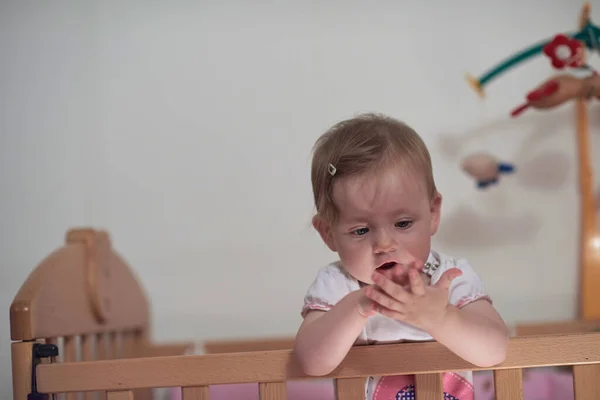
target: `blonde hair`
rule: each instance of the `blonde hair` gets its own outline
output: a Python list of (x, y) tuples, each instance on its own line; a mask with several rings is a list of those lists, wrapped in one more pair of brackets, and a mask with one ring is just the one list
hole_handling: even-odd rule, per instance
[(433, 176), (430, 154), (425, 144), (419, 135), (405, 123), (384, 115), (369, 113), (339, 122), (326, 131), (315, 143), (311, 169), (311, 179), (315, 206), (318, 215), (331, 222), (337, 220), (338, 210), (333, 199), (333, 183), (340, 177), (364, 173), (395, 163), (401, 162), (403, 166), (412, 168), (422, 174), (428, 194), (432, 200), (437, 192)]

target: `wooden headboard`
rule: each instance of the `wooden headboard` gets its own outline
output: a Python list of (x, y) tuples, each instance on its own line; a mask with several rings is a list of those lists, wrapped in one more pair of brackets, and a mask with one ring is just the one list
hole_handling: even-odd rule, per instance
[(108, 234), (103, 231), (96, 231), (92, 229), (75, 229), (67, 232), (64, 245), (47, 256), (30, 274), (19, 290), (10, 307), (11, 339), (20, 341), (117, 331), (130, 332), (143, 336), (147, 333), (149, 318), (149, 309), (146, 295), (128, 266), (112, 248)]
[[(193, 345), (186, 343), (156, 345), (151, 343), (149, 329), (150, 315), (147, 297), (131, 269), (112, 247), (109, 236), (106, 232), (87, 228), (69, 230), (66, 234), (64, 245), (52, 252), (35, 267), (16, 294), (10, 308), (10, 328), (12, 344), (13, 391), (25, 399), (30, 388), (32, 348), (34, 343), (55, 344), (58, 348), (58, 362), (85, 361), (184, 354)], [(152, 395), (150, 390), (136, 391), (136, 399), (150, 399)], [(86, 399), (92, 398), (92, 393), (87, 393)]]

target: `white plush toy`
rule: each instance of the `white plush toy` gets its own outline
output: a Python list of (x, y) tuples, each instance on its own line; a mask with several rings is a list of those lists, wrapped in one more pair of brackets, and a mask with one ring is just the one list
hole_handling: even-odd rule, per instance
[(462, 163), (462, 169), (476, 181), (478, 188), (483, 189), (491, 185), (497, 184), (501, 174), (508, 174), (514, 172), (515, 166), (510, 163), (500, 162), (494, 157), (486, 153), (478, 153), (467, 156)]

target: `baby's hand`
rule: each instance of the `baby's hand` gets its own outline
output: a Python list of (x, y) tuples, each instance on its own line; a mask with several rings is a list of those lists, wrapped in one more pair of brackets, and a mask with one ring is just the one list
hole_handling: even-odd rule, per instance
[(411, 285), (409, 277), (409, 272), (412, 268), (418, 271), (426, 286), (429, 282), (429, 277), (423, 274), (420, 274), (420, 271), (425, 263), (415, 260), (410, 263), (406, 264), (396, 264), (393, 268), (381, 272), (384, 276), (400, 286), (406, 290), (411, 291)]
[(412, 325), (428, 332), (442, 324), (446, 315), (448, 303), (448, 291), (452, 280), (463, 274), (459, 269), (453, 268), (445, 271), (435, 285), (428, 286), (423, 282), (417, 269), (412, 268), (407, 271), (411, 289), (408, 290), (379, 272), (374, 272), (373, 279), (377, 286), (372, 286), (364, 289), (366, 296), (376, 303), (377, 311), (381, 314)]

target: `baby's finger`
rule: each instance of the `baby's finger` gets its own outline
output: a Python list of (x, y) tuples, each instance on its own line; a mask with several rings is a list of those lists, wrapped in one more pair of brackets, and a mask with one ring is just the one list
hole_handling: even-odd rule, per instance
[(407, 291), (400, 285), (394, 282), (383, 275), (376, 272), (373, 275), (373, 279), (383, 292), (390, 296), (394, 299), (401, 302), (405, 303), (410, 300), (411, 294)]
[(375, 287), (371, 287), (365, 290), (365, 295), (375, 303), (379, 312), (381, 308), (386, 308), (393, 311), (398, 312), (403, 312), (404, 307), (401, 303), (382, 292)]
[(390, 279), (397, 284), (404, 286), (408, 283), (407, 275), (406, 274), (407, 270), (407, 266), (400, 264), (396, 264), (392, 270), (392, 275)]
[(424, 283), (420, 276), (418, 271), (413, 269), (409, 271), (409, 275), (411, 291), (414, 295), (418, 296), (422, 296), (425, 295), (425, 288)]
[(462, 275), (462, 271), (460, 269), (456, 268), (451, 268), (444, 272), (437, 283), (436, 282), (436, 287), (439, 287), (448, 290), (453, 280), (458, 277)]
[(378, 313), (384, 316), (397, 320), (402, 321), (406, 321), (406, 316), (404, 313), (391, 310), (384, 307), (379, 307), (378, 309)]
[(386, 269), (379, 271), (378, 272), (387, 278), (391, 280), (393, 280), (395, 279), (395, 275), (396, 269), (395, 271), (396, 266), (392, 267), (394, 268)]
[(403, 254), (399, 263), (403, 265), (407, 270), (409, 269), (416, 268), (418, 269), (422, 267), (423, 263), (420, 259), (413, 254), (407, 251), (406, 250), (404, 254)]

